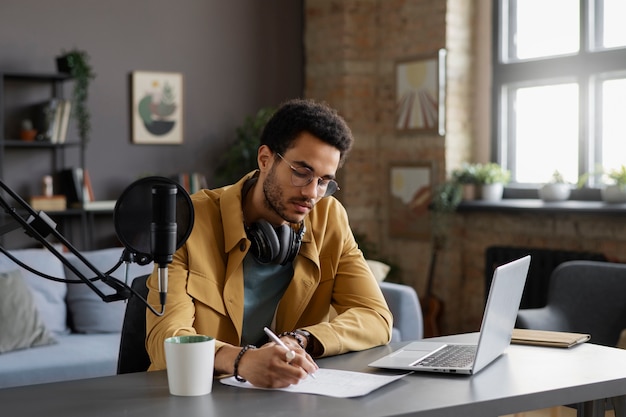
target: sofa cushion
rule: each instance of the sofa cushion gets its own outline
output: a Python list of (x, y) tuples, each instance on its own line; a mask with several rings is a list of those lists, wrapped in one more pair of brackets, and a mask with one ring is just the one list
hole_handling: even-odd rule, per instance
[(97, 377), (115, 375), (121, 335), (116, 333), (87, 335), (81, 334), (70, 334), (55, 336), (58, 342), (53, 345), (15, 351), (0, 355), (0, 389), (10, 387), (54, 382)]
[(0, 353), (5, 353), (10, 351), (51, 344), (55, 343), (55, 339), (50, 335), (39, 315), (34, 303), (34, 299), (30, 289), (26, 283), (19, 270), (0, 273), (0, 321), (1, 325), (0, 338)]
[[(82, 284), (68, 284), (67, 302), (70, 316), (70, 321), (73, 331), (80, 333), (112, 333), (121, 331), (126, 305), (125, 301), (104, 302), (88, 285)], [(111, 248), (86, 252), (80, 254), (99, 271), (105, 273), (119, 261), (123, 252), (123, 248)], [(96, 277), (92, 270), (73, 254), (69, 254), (65, 257), (74, 267), (87, 277)], [(142, 266), (135, 264), (129, 264), (128, 283), (129, 285), (136, 276), (152, 273), (152, 264)], [(95, 281), (95, 286), (106, 295), (115, 293), (114, 289), (100, 281)], [(124, 281), (124, 264), (110, 275)], [(66, 275), (68, 279), (80, 280), (66, 265)]]
[[(56, 335), (70, 333), (67, 324), (67, 309), (65, 301), (67, 290), (66, 284), (43, 278), (18, 266), (11, 260), (4, 255), (0, 253), (0, 272), (4, 272), (19, 269), (26, 282), (32, 291), (35, 305), (47, 329)], [(11, 255), (35, 270), (56, 278), (66, 278), (62, 262), (46, 249), (21, 249), (9, 251)]]
[(379, 283), (385, 280), (391, 268), (390, 266), (382, 262), (369, 259), (365, 259), (368, 265), (374, 276)]

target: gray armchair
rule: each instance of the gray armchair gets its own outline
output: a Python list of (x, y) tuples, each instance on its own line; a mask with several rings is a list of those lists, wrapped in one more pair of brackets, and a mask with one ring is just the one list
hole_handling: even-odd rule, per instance
[[(522, 309), (518, 312), (516, 327), (520, 328), (587, 333), (591, 335), (591, 342), (609, 346), (616, 346), (622, 330), (626, 328), (626, 304), (623, 299), (626, 294), (626, 264), (592, 261), (569, 261), (559, 265), (550, 276), (546, 306), (542, 308)], [(626, 408), (626, 397), (607, 398), (602, 405), (606, 410), (613, 406), (616, 415), (623, 415)], [(604, 415), (603, 410), (595, 410), (600, 415)]]
[(394, 318), (394, 324), (392, 342), (400, 341), (423, 339), (423, 318), (420, 303), (414, 288), (407, 285), (399, 284), (384, 281), (380, 283), (380, 287), (391, 311)]
[(626, 303), (624, 299), (626, 295), (626, 264), (592, 261), (570, 261), (561, 264), (551, 273), (548, 290), (547, 306), (540, 308), (519, 310), (516, 327), (541, 330), (550, 330), (585, 333), (591, 334), (591, 343), (616, 347), (621, 331), (626, 328)]

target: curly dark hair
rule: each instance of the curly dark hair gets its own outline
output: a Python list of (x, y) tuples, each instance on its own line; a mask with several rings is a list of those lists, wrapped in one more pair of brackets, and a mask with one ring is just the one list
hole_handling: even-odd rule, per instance
[(353, 144), (354, 139), (350, 129), (342, 117), (338, 115), (337, 111), (326, 104), (306, 99), (292, 99), (282, 104), (267, 123), (263, 130), (260, 140), (261, 145), (266, 145), (274, 152), (282, 154), (291, 147), (295, 139), (303, 132), (307, 132), (338, 149), (340, 153), (340, 166), (342, 165)]

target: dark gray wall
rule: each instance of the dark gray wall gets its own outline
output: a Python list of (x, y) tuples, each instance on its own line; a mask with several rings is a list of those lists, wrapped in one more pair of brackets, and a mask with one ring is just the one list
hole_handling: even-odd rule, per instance
[[(89, 170), (97, 199), (112, 199), (141, 174), (168, 175), (183, 171), (200, 171), (211, 179), (220, 154), (233, 139), (236, 127), (262, 106), (274, 106), (286, 99), (302, 95), (303, 86), (302, 2), (294, 0), (53, 0), (1, 0), (0, 5), (0, 72), (55, 72), (55, 58), (63, 50), (77, 48), (88, 51), (97, 76), (90, 90), (89, 106), (92, 112), (92, 133), (86, 154), (86, 165)], [(130, 140), (130, 73), (135, 70), (181, 72), (184, 78), (184, 145), (133, 145)], [(49, 173), (50, 156), (27, 151), (11, 151), (3, 163), (6, 180), (22, 194), (39, 194), (42, 175)], [(66, 165), (78, 164), (78, 152), (69, 151)], [(76, 128), (71, 126), (70, 137), (76, 137)], [(70, 94), (71, 84), (67, 85), (66, 97)]]

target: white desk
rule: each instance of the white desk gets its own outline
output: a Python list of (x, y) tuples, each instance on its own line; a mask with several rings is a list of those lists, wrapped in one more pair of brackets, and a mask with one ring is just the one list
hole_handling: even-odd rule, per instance
[[(511, 346), (503, 356), (474, 376), (427, 374), (411, 374), (364, 397), (343, 399), (275, 391), (251, 390), (224, 386), (216, 381), (212, 394), (201, 397), (177, 397), (168, 395), (166, 372), (141, 373), (14, 388), (0, 389), (0, 414), (4, 416), (36, 417), (47, 416), (71, 417), (158, 416), (283, 416), (287, 417), (300, 416), (358, 417), (369, 416), (465, 416), (488, 417), (567, 404), (587, 402), (586, 407), (578, 414), (585, 416), (598, 415), (595, 400), (611, 397), (619, 397), (623, 406), (626, 392), (626, 351), (589, 344), (584, 344), (568, 350), (523, 346)], [(383, 372), (366, 367), (368, 363), (400, 346), (394, 345), (319, 360), (320, 366), (332, 368), (368, 372)], [(475, 334), (452, 338), (458, 340), (475, 338)]]

